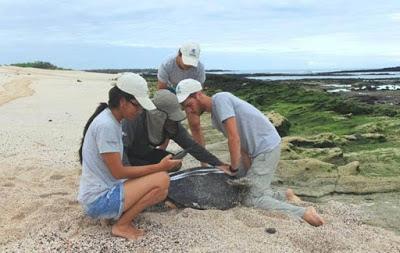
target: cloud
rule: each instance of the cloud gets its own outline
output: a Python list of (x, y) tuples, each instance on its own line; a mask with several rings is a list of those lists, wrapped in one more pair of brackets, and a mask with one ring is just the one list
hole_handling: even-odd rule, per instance
[(160, 49), (174, 50), (185, 41), (199, 41), (204, 52), (233, 54), (270, 55), (288, 54), (297, 55), (331, 55), (345, 56), (354, 55), (378, 56), (399, 55), (398, 43), (400, 39), (400, 30), (397, 25), (400, 18), (400, 4), (399, 0), (389, 0), (381, 3), (370, 1), (355, 0), (351, 1), (345, 0), (320, 1), (314, 0), (284, 0), (190, 1), (179, 0), (173, 1), (159, 0), (136, 1), (120, 0), (110, 1), (44, 0), (40, 1), (18, 0), (1, 0), (0, 4), (0, 55), (7, 54), (1, 48), (12, 48), (17, 45), (22, 50), (28, 51), (39, 45), (63, 49), (72, 46), (77, 48), (96, 47), (134, 48), (151, 50)]
[(393, 13), (389, 15), (390, 19), (397, 21), (400, 21), (400, 12), (398, 13)]

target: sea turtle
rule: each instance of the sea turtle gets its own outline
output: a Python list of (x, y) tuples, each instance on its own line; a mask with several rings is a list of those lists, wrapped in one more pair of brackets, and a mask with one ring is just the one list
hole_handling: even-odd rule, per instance
[(234, 178), (226, 174), (218, 168), (212, 167), (196, 167), (189, 169), (170, 173), (170, 184), (168, 196), (168, 199), (178, 206), (188, 207), (198, 209), (219, 209), (223, 210), (231, 208), (237, 205), (240, 201), (241, 184), (235, 183)]

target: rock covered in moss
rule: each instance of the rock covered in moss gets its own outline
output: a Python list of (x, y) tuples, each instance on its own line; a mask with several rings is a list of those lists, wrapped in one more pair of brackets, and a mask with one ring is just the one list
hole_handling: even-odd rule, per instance
[(286, 136), (289, 134), (289, 130), (291, 125), (288, 119), (280, 114), (274, 111), (270, 111), (272, 112), (268, 112), (266, 115), (277, 130), (280, 136)]

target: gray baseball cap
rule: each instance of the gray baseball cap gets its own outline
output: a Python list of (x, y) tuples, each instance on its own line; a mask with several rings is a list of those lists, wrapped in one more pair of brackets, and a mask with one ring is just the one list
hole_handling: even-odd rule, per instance
[(180, 109), (180, 105), (177, 98), (175, 94), (174, 94), (168, 90), (164, 89), (161, 89), (156, 92), (152, 100), (157, 109), (158, 110), (166, 113), (168, 118), (169, 119), (173, 121), (181, 121), (185, 119), (186, 118), (186, 114)]

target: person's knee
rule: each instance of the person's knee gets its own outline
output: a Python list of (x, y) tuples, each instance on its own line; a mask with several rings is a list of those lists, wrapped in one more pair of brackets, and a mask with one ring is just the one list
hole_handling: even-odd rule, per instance
[(170, 178), (168, 174), (169, 173), (162, 171), (164, 172), (158, 172), (154, 175), (157, 179), (157, 186), (158, 186), (162, 189), (167, 189), (169, 188)]
[(164, 200), (168, 195), (168, 191), (170, 180), (170, 179), (167, 173), (165, 172), (160, 172), (155, 175), (157, 179), (157, 185), (156, 187), (157, 191), (155, 192), (156, 198), (156, 202), (160, 202)]
[(168, 188), (166, 189), (161, 190), (159, 195), (160, 199), (160, 201), (162, 201), (166, 199), (168, 195)]

